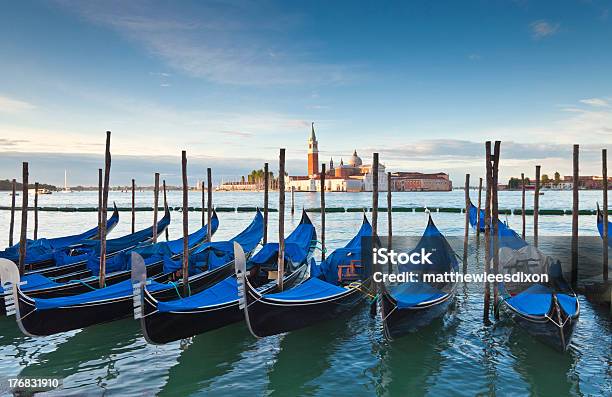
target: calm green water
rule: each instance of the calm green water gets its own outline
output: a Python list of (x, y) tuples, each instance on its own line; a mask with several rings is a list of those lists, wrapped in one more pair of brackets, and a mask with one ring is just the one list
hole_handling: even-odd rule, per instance
[[(460, 286), (454, 305), (445, 317), (423, 330), (391, 342), (383, 339), (380, 318), (370, 318), (368, 307), (362, 306), (342, 318), (300, 331), (258, 340), (250, 335), (243, 324), (237, 324), (186, 340), (162, 346), (146, 345), (136, 321), (129, 319), (45, 338), (30, 338), (21, 334), (12, 318), (0, 318), (0, 394), (8, 394), (6, 378), (18, 376), (63, 378), (63, 389), (48, 393), (52, 395), (155, 395), (170, 396), (203, 395), (287, 396), (300, 395), (394, 396), (415, 395), (548, 395), (612, 395), (612, 364), (610, 359), (612, 332), (610, 314), (581, 298), (581, 317), (569, 352), (561, 354), (535, 341), (505, 318), (489, 327), (482, 324), (482, 288), (476, 284)], [(96, 213), (48, 213), (40, 213), (40, 236), (50, 236), (76, 232), (95, 223)], [(332, 249), (343, 245), (355, 233), (362, 215), (358, 213), (331, 214), (326, 215), (328, 247)], [(404, 193), (394, 195), (394, 205), (423, 205), (457, 207), (462, 206), (463, 192), (444, 193)], [(418, 236), (426, 224), (425, 214), (398, 213), (394, 215), (394, 235)], [(250, 222), (253, 213), (220, 213), (220, 227), (214, 239), (221, 240), (232, 236)], [(463, 236), (463, 214), (435, 213), (433, 218), (446, 236)], [(564, 216), (540, 217), (540, 235), (568, 235), (572, 218)], [(94, 205), (97, 199), (94, 193), (44, 196), (42, 205)], [(261, 195), (253, 193), (217, 193), (215, 199), (219, 206), (256, 205), (261, 201)], [(370, 203), (369, 194), (329, 194), (328, 206), (355, 206)], [(571, 208), (571, 192), (548, 192), (542, 198), (544, 208)], [(580, 217), (580, 235), (596, 235), (595, 216)], [(520, 207), (520, 196), (512, 192), (501, 192), (500, 207)], [(469, 265), (472, 272), (481, 270), (481, 252), (471, 243)], [(297, 207), (317, 207), (318, 194), (298, 194)], [(594, 208), (599, 192), (581, 192), (582, 208)], [(121, 213), (122, 219), (112, 235), (120, 236), (129, 230), (129, 213)], [(170, 230), (171, 239), (179, 236), (181, 214), (173, 212), (174, 222)], [(137, 213), (138, 228), (148, 226), (153, 218), (151, 213)], [(114, 193), (111, 197), (124, 206), (129, 200), (129, 194)], [(298, 213), (287, 220), (286, 230), (290, 231), (300, 221)], [(189, 213), (192, 231), (199, 225), (199, 213)], [(271, 214), (270, 237), (275, 240), (276, 214)], [(0, 246), (6, 246), (7, 230), (4, 225), (0, 231)], [(151, 194), (143, 193), (138, 196), (143, 205), (150, 205)], [(509, 225), (519, 229), (520, 217), (508, 216)], [(170, 205), (179, 205), (180, 195), (170, 192)], [(0, 211), (0, 224), (7, 225), (8, 211)], [(386, 215), (380, 215), (380, 229), (386, 231)], [(200, 195), (194, 193), (190, 199), (196, 206)], [(313, 213), (313, 222), (318, 227), (320, 217)], [(0, 206), (8, 202), (7, 197), (1, 197)]]

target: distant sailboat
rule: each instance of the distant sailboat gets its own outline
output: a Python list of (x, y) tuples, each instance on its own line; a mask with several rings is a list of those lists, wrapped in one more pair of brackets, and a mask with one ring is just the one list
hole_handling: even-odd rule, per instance
[(67, 181), (67, 171), (65, 170), (64, 184), (64, 188), (59, 192), (66, 193), (71, 193), (72, 191), (68, 188)]

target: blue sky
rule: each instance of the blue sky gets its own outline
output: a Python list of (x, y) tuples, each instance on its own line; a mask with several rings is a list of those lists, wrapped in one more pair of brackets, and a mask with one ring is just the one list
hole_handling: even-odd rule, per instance
[(127, 183), (131, 177), (152, 181), (152, 173), (161, 169), (171, 184), (179, 181), (180, 150), (187, 149), (193, 180), (212, 164), (217, 178), (231, 179), (268, 160), (275, 167), (279, 146), (287, 147), (290, 173), (305, 173), (305, 149), (311, 120), (316, 122), (322, 159), (346, 157), (356, 148), (367, 163), (373, 151), (381, 151), (381, 159), (390, 170), (447, 171), (459, 186), (466, 171), (478, 176), (483, 173), (484, 140), (502, 139), (502, 179), (522, 171), (532, 175), (534, 164), (542, 164), (544, 172), (571, 172), (571, 143), (581, 143), (583, 173), (599, 173), (600, 150), (612, 141), (612, 24), (610, 1), (585, 1), (341, 2), (272, 2), (26, 1), (1, 4), (0, 18), (0, 179), (19, 176), (19, 161), (28, 160), (33, 178), (59, 184), (67, 167), (71, 183), (95, 184), (106, 129), (113, 131), (112, 151), (117, 163), (111, 178), (114, 184)]

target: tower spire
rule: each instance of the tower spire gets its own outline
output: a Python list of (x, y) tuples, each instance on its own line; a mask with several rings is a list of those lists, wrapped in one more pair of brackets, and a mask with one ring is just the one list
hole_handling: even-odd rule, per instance
[(318, 144), (315, 133), (314, 126), (314, 122), (311, 123), (311, 134), (308, 140), (308, 176), (316, 175), (319, 173), (318, 154)]

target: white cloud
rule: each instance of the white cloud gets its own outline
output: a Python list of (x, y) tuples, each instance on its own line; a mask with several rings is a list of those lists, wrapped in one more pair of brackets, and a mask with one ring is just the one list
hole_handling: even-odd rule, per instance
[(581, 103), (596, 107), (607, 107), (610, 105), (609, 104), (606, 100), (598, 98), (588, 98), (590, 99), (586, 99), (580, 100)]
[(560, 25), (559, 23), (551, 23), (545, 20), (539, 20), (531, 23), (530, 26), (532, 33), (532, 37), (536, 39), (540, 39), (552, 36), (558, 32)]
[(89, 21), (115, 30), (122, 36), (143, 47), (151, 54), (162, 59), (169, 67), (194, 77), (203, 78), (217, 83), (240, 85), (300, 84), (307, 83), (314, 84), (343, 82), (349, 80), (351, 74), (346, 66), (320, 62), (306, 49), (285, 41), (286, 34), (296, 25), (291, 16), (281, 15), (269, 6), (232, 3), (199, 3), (197, 10), (189, 14), (144, 2), (110, 2), (60, 1), (64, 7)]
[(27, 102), (15, 99), (0, 95), (0, 112), (7, 113), (18, 113), (34, 109), (37, 107)]

